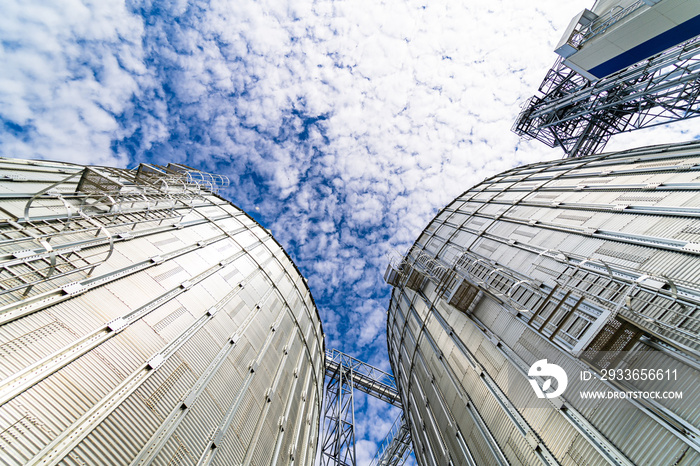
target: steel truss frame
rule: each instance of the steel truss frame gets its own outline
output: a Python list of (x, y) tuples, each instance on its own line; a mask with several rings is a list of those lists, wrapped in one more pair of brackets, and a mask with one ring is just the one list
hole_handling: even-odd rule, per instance
[(577, 157), (601, 152), (610, 138), (615, 134), (700, 116), (700, 36), (605, 78), (592, 82), (567, 67), (561, 58), (549, 71), (538, 90), (540, 95), (533, 96), (525, 104), (512, 129), (517, 134), (527, 139), (536, 139), (552, 147), (562, 147), (568, 157)]
[[(325, 373), (326, 377), (324, 419), (324, 429), (321, 440), (320, 466), (356, 466), (354, 400), (353, 394), (356, 389), (395, 406), (401, 407), (400, 397), (393, 377), (383, 371), (336, 350), (326, 352)], [(395, 466), (404, 464), (411, 451), (410, 431), (400, 415), (401, 424), (395, 423), (377, 454), (378, 464)]]

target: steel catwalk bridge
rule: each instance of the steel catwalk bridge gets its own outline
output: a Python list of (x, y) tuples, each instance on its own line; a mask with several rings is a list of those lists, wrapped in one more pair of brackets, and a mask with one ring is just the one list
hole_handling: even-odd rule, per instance
[[(353, 394), (356, 389), (401, 409), (401, 402), (394, 378), (389, 374), (336, 350), (326, 351), (326, 364), (325, 368), (326, 382), (324, 398), (325, 402), (320, 460), (321, 466), (356, 466), (354, 401)], [(379, 449), (372, 462), (372, 466), (396, 466), (404, 464), (412, 452), (410, 432), (402, 413), (396, 420)]]

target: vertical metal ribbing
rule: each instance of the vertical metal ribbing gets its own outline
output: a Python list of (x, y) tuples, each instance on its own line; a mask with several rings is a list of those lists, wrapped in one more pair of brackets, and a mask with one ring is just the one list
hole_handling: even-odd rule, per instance
[[(430, 307), (431, 311), (430, 316), (434, 316), (443, 329), (451, 338), (455, 343), (457, 347), (468, 359), (470, 363), (474, 363), (473, 369), (483, 372), (480, 379), (491, 393), (523, 437), (530, 435), (539, 440), (539, 437), (522, 416), (498, 385), (476, 360), (474, 356), (455, 333), (435, 306), (428, 299), (422, 292), (420, 294), (425, 303)], [(469, 399), (468, 395), (460, 384), (457, 383), (455, 375), (452, 368), (441, 358), (440, 360), (448, 376), (454, 385), (459, 387), (459, 391)], [(542, 443), (540, 443), (541, 455), (547, 459), (542, 461), (546, 464), (559, 464), (547, 447)], [(507, 464), (507, 460), (497, 444), (498, 452), (494, 452), (494, 456)], [(490, 442), (496, 442), (489, 432), (487, 439), (490, 438)], [(430, 338), (433, 338), (427, 333), (425, 334)], [(470, 414), (474, 415), (470, 408)], [(524, 368), (517, 367), (522, 371)], [(486, 428), (485, 423), (482, 428)]]
[[(190, 412), (191, 408), (197, 399), (206, 388), (208, 384), (236, 346), (236, 344), (251, 323), (255, 320), (255, 316), (260, 312), (260, 306), (258, 306), (252, 316), (228, 338), (227, 343), (219, 352), (185, 396), (181, 404), (175, 407), (132, 462), (132, 466), (150, 463), (158, 454), (184, 419)], [(235, 289), (219, 302), (216, 307), (222, 307), (240, 291), (240, 287)], [(260, 270), (255, 270), (240, 283), (249, 282)]]
[(289, 419), (289, 415), (294, 402), (299, 402), (296, 396), (299, 383), (299, 367), (303, 360), (306, 353), (301, 351), (294, 367), (294, 377), (285, 409), (285, 410), (282, 416), (278, 434), (275, 443), (275, 449), (272, 458), (272, 466), (276, 466), (281, 462), (280, 457), (283, 453), (281, 451), (282, 444), (287, 431), (284, 426)]
[[(468, 412), (472, 416), (475, 423), (479, 428), (482, 432), (485, 437), (489, 437), (491, 436), (487, 434), (488, 430), (485, 423), (481, 419), (479, 413), (468, 402)], [(439, 251), (438, 256), (444, 252), (445, 248), (449, 247), (454, 237), (457, 233), (458, 229), (457, 228), (450, 236), (441, 246), (440, 253)], [(429, 339), (429, 334), (426, 332), (422, 332), (425, 328), (425, 321), (423, 321), (421, 327), (419, 334), (416, 337), (416, 348), (421, 336)], [(539, 188), (547, 184), (569, 172), (571, 170), (566, 170), (563, 172), (558, 174), (554, 177), (545, 182), (540, 183)], [(404, 328), (401, 332), (402, 334), (401, 341), (401, 345), (406, 345), (403, 335), (404, 335), (408, 326), (408, 321), (409, 317), (407, 317), (404, 323)], [(525, 179), (533, 177), (537, 174), (547, 170), (541, 168), (533, 174), (528, 174)], [(432, 457), (434, 457), (434, 453), (431, 449), (429, 442), (424, 446), (428, 448), (428, 454)], [(553, 459), (552, 455), (547, 455), (547, 458), (541, 458), (542, 460), (547, 462), (551, 464)], [(522, 201), (526, 196), (520, 196), (517, 200), (513, 201), (513, 204), (516, 204)], [(411, 368), (413, 368), (413, 360), (419, 356), (415, 351), (413, 357), (411, 361)], [(413, 379), (412, 377), (409, 378), (407, 383), (410, 391), (410, 385)], [(488, 278), (496, 278), (491, 276), (495, 273), (495, 267), (491, 272)], [(494, 445), (496, 440), (491, 437), (491, 441), (487, 444)], [(507, 462), (501, 453), (501, 457), (503, 464), (507, 463)], [(481, 234), (476, 236), (477, 238), (483, 235), (486, 230), (487, 229), (483, 229)], [(425, 265), (429, 265), (424, 258), (421, 264)], [(433, 308), (431, 308), (431, 315), (438, 311)], [(576, 163), (576, 168), (580, 168), (581, 162)], [(408, 314), (412, 314), (416, 311), (413, 308)], [(470, 250), (471, 244), (466, 246), (466, 250)], [(418, 259), (420, 259), (420, 254), (414, 254), (418, 257), (417, 261), (420, 262)], [(437, 230), (433, 228), (434, 231), (433, 236), (437, 234)], [(392, 299), (400, 299), (395, 294)], [(562, 165), (567, 162), (559, 162), (558, 165)], [(570, 165), (565, 168), (570, 169), (572, 165)], [(547, 166), (546, 169), (551, 169), (552, 167)], [(583, 162), (584, 163), (590, 163), (590, 159), (589, 161)], [(449, 374), (451, 380), (452, 378), (452, 374)], [(427, 303), (430, 308), (431, 303)], [(428, 298), (423, 297), (425, 301)], [(484, 201), (484, 205), (488, 204)], [(514, 409), (512, 405), (510, 409)], [(504, 214), (500, 213), (499, 216)], [(426, 229), (427, 232), (430, 229)], [(415, 246), (417, 248), (421, 246)], [(444, 361), (442, 365), (445, 365)], [(494, 455), (494, 456), (498, 457), (498, 455)], [(418, 320), (421, 322), (421, 319)], [(483, 381), (486, 383), (486, 380)], [(516, 421), (516, 425), (518, 424)], [(466, 443), (465, 446), (466, 449)]]
[[(314, 359), (311, 353), (311, 349), (304, 333), (301, 331), (299, 321), (293, 311), (286, 297), (281, 292), (280, 294), (283, 302), (302, 340), (304, 350), (308, 357), (310, 363), (313, 367), (313, 361)], [(322, 387), (319, 387), (320, 383), (315, 383), (315, 389), (318, 400), (322, 399)], [(273, 280), (269, 273), (262, 266), (260, 269), (270, 282), (274, 284)], [(293, 284), (293, 279), (285, 267), (281, 266), (285, 274)], [(304, 305), (304, 309), (309, 317), (312, 322), (313, 318), (308, 308)], [(299, 293), (298, 288), (294, 287), (299, 296), (300, 302), (303, 302), (303, 296)], [(274, 257), (272, 249), (263, 243), (263, 245), (270, 253)], [(314, 335), (318, 336), (317, 328), (314, 324), (313, 329)], [(317, 370), (313, 371), (315, 382), (317, 382)]]
[[(547, 323), (562, 316), (563, 312), (555, 316), (556, 310), (562, 307), (570, 312), (564, 319), (568, 319), (575, 313), (596, 317), (592, 310), (607, 309), (585, 335), (569, 336), (574, 343), (565, 348), (575, 356), (580, 356), (583, 350), (591, 343), (606, 320), (610, 320), (619, 312), (621, 317), (650, 335), (687, 354), (694, 354), (698, 341), (697, 332), (688, 331), (698, 322), (693, 320), (694, 310), (697, 306), (698, 294), (692, 282), (685, 282), (686, 288), (682, 294), (676, 290), (675, 277), (667, 278), (666, 274), (674, 263), (667, 259), (660, 268), (661, 260), (655, 261), (656, 270), (651, 266), (637, 269), (633, 266), (590, 258), (591, 252), (577, 254), (563, 249), (568, 256), (559, 254), (549, 258), (567, 267), (557, 278), (553, 288), (560, 287), (558, 296), (553, 289), (527, 323), (531, 324), (547, 303), (552, 299), (554, 306), (542, 324), (532, 325), (535, 330), (543, 330)], [(698, 190), (698, 182), (688, 183), (688, 178), (673, 179), (668, 173), (688, 171), (693, 165), (697, 166), (698, 146), (694, 143), (687, 152), (679, 155), (672, 150), (662, 155), (655, 155), (650, 149), (641, 149), (624, 155), (633, 164), (631, 169), (621, 165), (628, 160), (620, 160), (621, 156), (599, 157), (581, 162), (587, 162), (574, 167), (579, 170), (587, 165), (591, 168), (584, 174), (566, 171), (567, 180), (572, 179), (574, 187), (565, 185), (570, 182), (561, 182), (549, 190), (570, 191), (585, 191), (590, 198), (604, 189), (586, 184), (597, 182), (588, 178), (597, 177), (634, 176), (638, 178), (647, 175), (648, 179), (629, 188), (635, 191), (651, 191), (661, 199), (667, 194), (668, 200), (662, 205), (649, 206), (643, 205), (585, 204), (580, 200), (566, 203), (566, 208), (610, 215), (613, 211), (618, 223), (624, 218), (631, 218), (639, 222), (645, 217), (639, 214), (649, 215), (651, 224), (655, 218), (659, 219), (659, 225), (667, 225), (671, 217), (685, 217), (684, 222), (698, 214), (697, 207), (689, 202), (692, 190)], [(657, 226), (653, 233), (639, 226), (634, 229), (616, 231), (595, 229), (595, 223), (590, 227), (576, 229), (557, 222), (548, 217), (549, 221), (534, 221), (530, 224), (545, 230), (556, 230), (577, 235), (580, 242), (582, 236), (590, 236), (619, 245), (621, 249), (631, 244), (646, 248), (683, 253), (686, 257), (698, 254), (697, 241), (691, 237), (667, 236)], [(695, 425), (667, 411), (654, 400), (630, 400), (629, 403), (643, 410), (664, 428), (658, 430), (660, 436), (665, 431), (676, 436), (692, 448), (699, 452)], [(609, 296), (597, 296), (595, 288), (591, 291), (574, 283), (574, 274), (578, 271), (608, 279), (622, 289), (615, 295), (617, 302), (610, 303)], [(572, 320), (561, 320), (558, 326), (550, 325), (549, 332), (543, 332), (546, 340), (557, 341), (563, 332), (562, 326), (571, 324)], [(541, 244), (533, 245), (511, 240), (511, 247), (536, 253)], [(624, 181), (604, 188), (624, 192)], [(501, 234), (501, 239), (491, 234), (490, 239), (504, 244), (510, 241), (506, 235)], [(559, 202), (544, 206), (539, 201), (526, 204), (535, 207), (559, 207)], [(513, 216), (502, 221), (518, 224), (529, 223)], [(576, 428), (585, 436), (589, 436), (587, 428), (580, 425)], [(625, 461), (619, 451), (612, 454), (616, 461)], [(635, 195), (643, 201), (646, 193), (632, 193), (624, 196)], [(669, 207), (671, 195), (680, 207)], [(546, 295), (551, 285), (543, 285), (540, 291)], [(690, 191), (685, 201), (681, 195), (684, 190)], [(695, 157), (688, 163), (679, 157)], [(596, 202), (612, 202), (602, 196)], [(558, 251), (543, 250), (542, 254), (553, 254)], [(606, 166), (614, 166), (613, 171), (605, 170)], [(685, 330), (680, 326), (679, 321), (688, 326)], [(503, 200), (487, 202), (506, 204)], [(670, 149), (665, 147), (657, 150), (664, 152)], [(607, 446), (599, 447), (599, 451), (607, 450)], [(581, 295), (592, 301), (586, 303)], [(566, 296), (570, 299), (563, 305)], [(600, 166), (600, 172), (594, 172)], [(636, 155), (642, 156), (633, 160)], [(629, 449), (640, 449), (636, 446)], [(650, 277), (644, 273), (655, 275)], [(660, 184), (655, 181), (665, 181)]]
[(219, 447), (227, 433), (229, 428), (232, 423), (240, 405), (246, 395), (254, 377), (257, 368), (261, 360), (265, 357), (266, 353), (270, 346), (275, 334), (274, 327), (276, 327), (284, 314), (280, 313), (275, 323), (271, 329), (257, 357), (253, 362), (250, 368), (247, 376), (234, 401), (227, 411), (223, 419), (211, 437), (200, 458), (197, 464), (199, 466), (208, 466), (212, 462), (219, 451)]
[[(149, 363), (145, 363), (116, 387), (99, 403), (94, 406), (69, 428), (43, 449), (26, 464), (33, 466), (40, 466), (56, 465), (91, 431), (111, 413), (121, 402), (127, 398), (154, 372), (154, 368)], [(165, 359), (161, 356), (156, 364), (160, 365)]]
[[(304, 453), (300, 457), (303, 464), (312, 464), (314, 459), (314, 451), (313, 446), (315, 442), (309, 439), (317, 438), (319, 431), (319, 423), (314, 421), (314, 414), (320, 402), (312, 395), (312, 399), (309, 407), (310, 413), (306, 419), (306, 423), (310, 428), (305, 429), (302, 444), (304, 448)], [(314, 403), (312, 407), (311, 403)]]
[(258, 418), (254, 431), (253, 437), (249, 445), (244, 459), (243, 464), (250, 464), (252, 461), (252, 457), (258, 445), (260, 438), (260, 432), (270, 409), (272, 402), (273, 402), (272, 397), (277, 388), (281, 376), (283, 372), (283, 367), (288, 357), (288, 348), (293, 342), (295, 336), (293, 332), (290, 332), (291, 334), (286, 344), (285, 348), (286, 348), (276, 370), (275, 377), (265, 396), (265, 406)]
[[(481, 415), (474, 406), (468, 393), (461, 385), (456, 383), (452, 374), (441, 359), (443, 366), (447, 370), (447, 374), (455, 386), (459, 387), (459, 393), (462, 398), (466, 400), (466, 409), (474, 424), (493, 454), (493, 458), (498, 464), (505, 465), (509, 463), (505, 456), (498, 443), (491, 433)], [(437, 310), (427, 299), (422, 293), (418, 293), (430, 310), (429, 316), (439, 315)], [(427, 340), (433, 347), (435, 344), (428, 332), (422, 332), (421, 336)], [(420, 355), (417, 338), (416, 350), (411, 361), (416, 360), (416, 356)], [(430, 441), (426, 439), (426, 444), (430, 450), (432, 456), (433, 454)], [(487, 379), (485, 375), (480, 378), (488, 386)], [(467, 355), (470, 359), (474, 359), (470, 352)], [(412, 379), (418, 379), (414, 372)], [(422, 329), (426, 326), (428, 322), (424, 322)], [(475, 366), (480, 370), (482, 370), (480, 366)], [(522, 433), (522, 428), (517, 429)], [(446, 413), (451, 417), (451, 413)], [(517, 427), (519, 427), (511, 417)], [(468, 351), (463, 345), (464, 350)], [(455, 337), (454, 333), (450, 332)], [(456, 431), (459, 432), (459, 427)], [(441, 323), (441, 319), (438, 319)]]
[(213, 314), (205, 313), (184, 330), (176, 338), (157, 353), (113, 389), (109, 394), (96, 404), (27, 463), (29, 465), (38, 465), (45, 466), (58, 464), (62, 459), (124, 401), (136, 391), (145, 381), (149, 377), (171, 357), (209, 321), (213, 318)]
[[(571, 161), (565, 159), (557, 162), (553, 162), (553, 165), (549, 164), (527, 175), (524, 179), (530, 178), (530, 177), (547, 171), (553, 166), (560, 166), (570, 164)], [(480, 233), (476, 235), (470, 244), (466, 245), (459, 245), (459, 248), (466, 251), (470, 251), (475, 242), (484, 235), (491, 226), (495, 223), (496, 219), (493, 219), (491, 225), (482, 227)], [(451, 245), (457, 245), (452, 240), (459, 231), (459, 225), (455, 230), (444, 242), (441, 248), (436, 252), (435, 257), (439, 257), (443, 250), (448, 248)], [(517, 202), (500, 214), (505, 216), (505, 213), (531, 194), (531, 192), (526, 192)], [(569, 171), (565, 171), (557, 175), (551, 179), (536, 188), (541, 189), (544, 185), (554, 180), (559, 178)], [(488, 183), (489, 179), (476, 186), (483, 186), (482, 190), (484, 190), (493, 183)], [(480, 209), (487, 205), (489, 202), (483, 202), (481, 207), (475, 210), (471, 215), (473, 216), (478, 214)], [(468, 191), (463, 193), (461, 197), (475, 189), (476, 187)], [(580, 161), (576, 168), (583, 163)], [(436, 227), (433, 236), (437, 231)]]
[[(576, 160), (573, 164), (571, 159), (563, 159), (559, 161), (550, 162), (526, 175), (520, 182), (532, 177), (551, 170), (555, 167), (573, 165), (573, 166), (559, 173), (538, 186), (534, 190), (526, 192), (518, 201), (514, 203), (498, 216), (503, 216), (524, 199), (553, 181), (558, 179), (573, 171), (584, 167), (600, 160), (601, 156), (587, 158), (583, 160)], [(454, 240), (456, 234), (460, 231), (459, 225), (443, 243), (440, 249), (436, 252), (435, 257), (439, 257), (443, 250), (451, 246), (455, 246), (464, 251), (471, 251), (471, 248), (477, 240), (483, 236), (492, 225), (481, 228), (481, 233), (477, 234), (469, 245), (457, 244)], [(460, 195), (460, 198), (479, 187), (485, 190), (489, 186), (493, 184), (493, 177)], [(482, 202), (482, 206), (474, 211), (471, 216), (477, 215), (481, 208), (489, 204), (489, 202)], [(519, 174), (522, 168), (515, 168), (513, 175)], [(494, 218), (492, 224), (498, 219)], [(437, 231), (436, 227), (433, 236)], [(524, 167), (529, 169), (529, 166)], [(449, 206), (442, 210), (449, 208)]]
[[(195, 321), (177, 337), (148, 361), (119, 384), (104, 398), (90, 409), (67, 429), (36, 455), (28, 464), (55, 464), (59, 461), (84, 438), (122, 402), (127, 398), (178, 349), (214, 316), (207, 313)], [(182, 284), (146, 305), (110, 322), (106, 328), (90, 335), (82, 341), (84, 347), (77, 349), (72, 345), (62, 350), (47, 361), (47, 365), (32, 366), (33, 373), (14, 379), (14, 383), (8, 386), (7, 393), (13, 394), (8, 400), (15, 396), (14, 392), (20, 392), (39, 382), (82, 354), (119, 333), (130, 324), (151, 312), (157, 307), (190, 289), (194, 284), (202, 281), (223, 267), (222, 262), (201, 273), (186, 284)], [(228, 259), (241, 255), (237, 253)]]
[[(237, 244), (238, 243), (233, 236), (235, 232), (227, 231), (215, 222), (208, 216), (202, 212), (198, 211), (197, 212), (200, 216), (214, 224), (214, 226), (228, 236)], [(299, 332), (304, 344), (304, 348), (307, 353), (310, 363), (313, 364), (314, 357), (312, 357), (311, 350), (304, 334)], [(287, 300), (285, 296), (281, 295), (283, 302), (289, 311), (293, 321), (298, 328), (299, 324), (298, 320)], [(265, 268), (258, 264), (258, 266), (268, 279), (270, 283), (274, 283)], [(260, 242), (265, 246), (272, 256), (274, 256), (273, 250), (263, 243), (269, 238), (265, 238)], [(318, 398), (321, 399), (320, 384), (316, 383), (315, 385)], [(281, 267), (293, 283), (294, 281), (286, 269), (287, 268)], [(221, 205), (216, 204), (217, 207), (225, 212)], [(314, 325), (314, 335), (318, 336), (316, 331), (316, 327)], [(303, 302), (303, 297), (299, 294), (300, 301)], [(304, 305), (305, 310), (309, 312), (308, 308)], [(312, 316), (308, 314), (310, 319), (313, 320)], [(298, 292), (296, 285), (294, 289)], [(317, 373), (314, 370), (314, 375)]]
[[(291, 446), (292, 452), (290, 452), (291, 460), (290, 465), (294, 466), (298, 464), (305, 465), (304, 458), (301, 458), (296, 446), (299, 441), (300, 436), (304, 422), (304, 416), (298, 416), (298, 423), (295, 429), (295, 438), (294, 438)], [(306, 380), (304, 384), (304, 393), (308, 392), (309, 388), (309, 385), (313, 379), (313, 375), (311, 370), (309, 370), (306, 376)], [(304, 439), (306, 440), (309, 433), (309, 429), (304, 429)], [(303, 400), (304, 404), (308, 402), (311, 410), (312, 409), (310, 400)], [(299, 458), (300, 462), (296, 462)]]
[[(579, 431), (585, 433), (584, 438), (597, 450), (604, 453), (609, 462), (621, 466), (631, 466), (631, 462), (608, 440), (593, 426), (588, 423), (579, 423), (583, 418), (574, 414), (576, 410), (568, 409), (557, 411)], [(533, 431), (519, 412), (486, 371), (477, 363), (474, 369), (482, 372), (481, 379), (513, 422), (520, 428), (521, 435), (526, 430), (525, 435), (530, 434), (539, 440), (539, 435)], [(450, 333), (457, 346), (469, 360), (476, 362), (476, 358), (452, 330), (444, 321), (440, 315), (439, 321), (447, 333)], [(522, 373), (527, 374), (527, 367), (523, 367), (521, 362), (516, 360), (503, 350), (504, 343), (500, 342), (495, 348)], [(544, 444), (540, 443), (540, 447), (547, 460), (547, 464), (556, 464), (556, 460)], [(481, 328), (482, 324), (478, 322), (477, 331), (485, 335)], [(438, 310), (434, 309), (434, 315), (439, 316)]]

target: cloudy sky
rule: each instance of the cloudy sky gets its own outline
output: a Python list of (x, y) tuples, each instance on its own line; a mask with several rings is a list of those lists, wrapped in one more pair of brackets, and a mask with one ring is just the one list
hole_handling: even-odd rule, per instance
[[(562, 153), (535, 142), (521, 141), (510, 130), (521, 103), (532, 95), (556, 57), (552, 50), (570, 19), (593, 0), (464, 0), (357, 0), (217, 0), (205, 1), (163, 0), (4, 0), (0, 17), (0, 155), (131, 167), (140, 162), (178, 162), (230, 176), (233, 185), (224, 195), (258, 219), (284, 245), (308, 279), (323, 319), (328, 348), (337, 348), (388, 370), (385, 335), (385, 317), (390, 291), (381, 279), (390, 251), (404, 251), (439, 210), (456, 196), (486, 177), (516, 165), (562, 157)], [(382, 405), (360, 396), (358, 410), (368, 414), (358, 424), (358, 459), (366, 460), (393, 420)], [(621, 135), (609, 144), (610, 150), (650, 143), (686, 140), (698, 136), (697, 121)]]

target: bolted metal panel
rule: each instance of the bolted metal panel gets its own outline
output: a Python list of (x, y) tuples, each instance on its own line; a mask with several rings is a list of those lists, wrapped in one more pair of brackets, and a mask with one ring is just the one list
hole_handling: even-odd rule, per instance
[[(284, 438), (288, 445), (296, 442), (308, 458), (314, 455), (323, 380), (324, 343), (319, 316), (305, 282), (284, 251), (260, 225), (213, 192), (227, 184), (226, 178), (177, 165), (165, 167), (142, 164), (136, 171), (55, 163), (1, 160), (0, 191), (17, 195), (0, 203), (7, 216), (0, 223), (0, 372), (0, 429), (8, 434), (0, 437), (7, 464), (172, 464), (176, 463), (229, 464), (251, 461), (257, 464), (289, 464), (287, 455), (277, 452), (282, 412), (294, 438)], [(12, 179), (25, 179), (19, 194)]]

